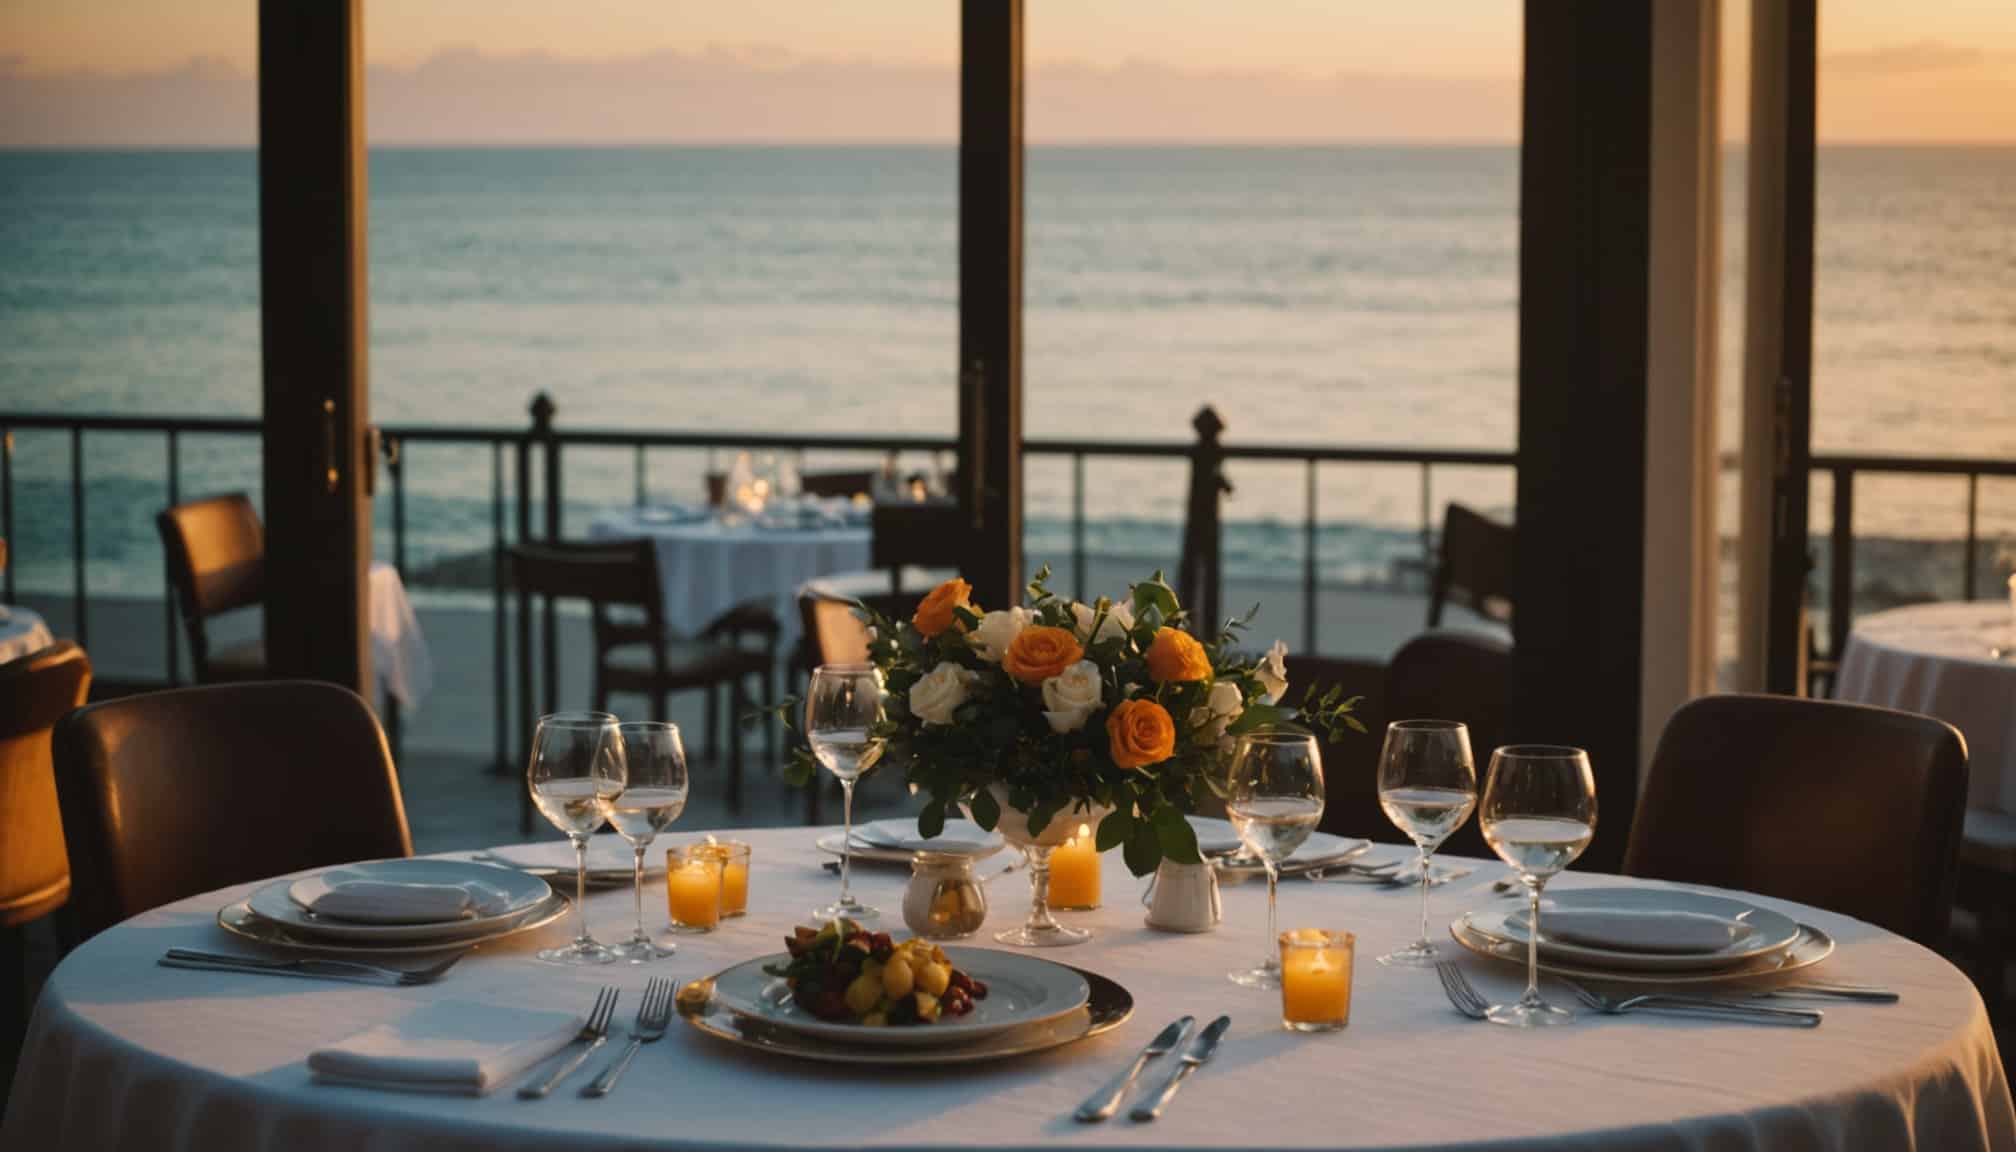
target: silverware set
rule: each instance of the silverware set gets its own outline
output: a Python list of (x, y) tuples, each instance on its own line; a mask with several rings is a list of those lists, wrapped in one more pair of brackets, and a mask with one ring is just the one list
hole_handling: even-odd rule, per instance
[(436, 963), (415, 970), (341, 959), (314, 957), (290, 959), (272, 959), (171, 947), (158, 961), (161, 966), (188, 969), (270, 975), (400, 986), (424, 985), (438, 980), (468, 954), (468, 949), (458, 950)]
[[(1825, 1015), (1818, 1009), (1775, 1007), (1754, 1002), (1759, 999), (1783, 996), (1828, 995), (1871, 1002), (1896, 1002), (1898, 995), (1886, 989), (1860, 985), (1790, 985), (1747, 992), (1742, 1000), (1722, 999), (1661, 992), (1609, 998), (1570, 980), (1557, 978), (1587, 1009), (1603, 1015), (1623, 1015), (1641, 1011), (1796, 1027), (1817, 1027)], [(1490, 1006), (1455, 963), (1445, 960), (1436, 965), (1437, 975), (1447, 999), (1458, 1013), (1472, 1019), (1485, 1019)]]
[(606, 1042), (608, 1027), (620, 994), (614, 986), (605, 986), (600, 991), (593, 1008), (582, 1029), (557, 1058), (554, 1068), (545, 1078), (519, 1087), (517, 1094), (521, 1099), (537, 1099), (546, 1097), (555, 1086), (571, 1074)]
[(1186, 1015), (1166, 1026), (1120, 1073), (1092, 1094), (1073, 1114), (1079, 1121), (1090, 1123), (1102, 1122), (1117, 1113), (1127, 1093), (1151, 1061), (1174, 1052), (1178, 1052), (1174, 1065), (1160, 1085), (1141, 1099), (1128, 1114), (1134, 1122), (1148, 1122), (1157, 1119), (1190, 1074), (1210, 1059), (1230, 1022), (1229, 1016), (1219, 1015), (1185, 1046), (1185, 1040), (1194, 1024), (1194, 1018)]
[(621, 1054), (590, 1084), (582, 1089), (582, 1096), (600, 1098), (611, 1091), (641, 1046), (662, 1039), (670, 1022), (677, 985), (668, 979), (653, 978), (648, 981), (631, 1038)]
[[(1413, 888), (1419, 885), (1418, 859), (1408, 858), (1372, 864), (1354, 862), (1311, 870), (1305, 874), (1312, 882), (1373, 884), (1399, 888)], [(1466, 866), (1457, 866), (1430, 874), (1429, 887), (1437, 887), (1468, 876), (1474, 870)]]

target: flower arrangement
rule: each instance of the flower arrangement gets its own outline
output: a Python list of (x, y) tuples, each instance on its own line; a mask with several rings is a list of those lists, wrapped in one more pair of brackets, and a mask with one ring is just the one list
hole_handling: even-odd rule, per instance
[[(909, 621), (895, 622), (863, 608), (860, 613), (872, 629), (871, 658), (885, 679), (884, 713), (873, 734), (882, 741), (881, 763), (903, 765), (912, 788), (928, 797), (918, 820), (921, 834), (934, 837), (949, 816), (963, 807), (980, 826), (992, 829), (1001, 817), (1001, 798), (1026, 817), (1031, 835), (1039, 835), (1060, 812), (1109, 810), (1095, 830), (1098, 850), (1120, 847), (1130, 871), (1146, 875), (1166, 856), (1186, 863), (1199, 860), (1194, 832), (1183, 816), (1223, 783), (1221, 770), (1237, 736), (1258, 726), (1295, 721), (1332, 732), (1365, 730), (1339, 689), (1306, 692), (1299, 711), (1287, 708), (1286, 646), (1279, 642), (1258, 658), (1239, 655), (1235, 645), (1254, 613), (1228, 621), (1218, 635), (1201, 641), (1185, 629), (1189, 618), (1160, 573), (1132, 586), (1124, 599), (1080, 603), (1050, 592), (1047, 566), (1027, 587), (1026, 605), (984, 611), (963, 579), (946, 581), (924, 598)], [(795, 756), (791, 776), (803, 782), (816, 770), (808, 753)]]

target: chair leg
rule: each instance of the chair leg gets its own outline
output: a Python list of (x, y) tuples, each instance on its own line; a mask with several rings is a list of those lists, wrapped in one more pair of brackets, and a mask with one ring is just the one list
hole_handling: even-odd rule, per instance
[(745, 681), (739, 676), (730, 681), (730, 702), (731, 714), (727, 728), (730, 773), (728, 795), (730, 810), (740, 813), (743, 807), (743, 735), (738, 719), (747, 709), (747, 691)]
[(666, 721), (668, 708), (667, 693), (654, 686), (650, 695), (649, 714), (652, 721), (662, 723)]
[(777, 725), (774, 714), (777, 701), (777, 675), (774, 662), (766, 667), (761, 677), (763, 707), (766, 714), (761, 722), (764, 753), (768, 770), (772, 772), (777, 771), (779, 765), (776, 729)]
[(720, 755), (718, 710), (720, 705), (718, 685), (710, 684), (705, 688), (705, 707), (706, 711), (704, 745), (705, 757), (710, 764), (718, 764)]

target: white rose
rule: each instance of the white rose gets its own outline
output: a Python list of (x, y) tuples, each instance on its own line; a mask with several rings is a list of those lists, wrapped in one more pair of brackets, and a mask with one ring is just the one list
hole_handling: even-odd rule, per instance
[(952, 724), (954, 711), (968, 698), (974, 674), (950, 661), (940, 664), (913, 685), (908, 694), (910, 712), (926, 724)]
[(1060, 734), (1075, 731), (1083, 727), (1091, 715), (1103, 706), (1103, 686), (1100, 667), (1091, 660), (1081, 660), (1057, 675), (1042, 681), (1041, 691), (1046, 710), (1044, 714), (1053, 731)]
[(969, 634), (969, 641), (982, 658), (990, 662), (999, 662), (1016, 636), (1029, 624), (1029, 613), (1021, 607), (986, 612), (975, 629)]
[[(1073, 603), (1071, 608), (1076, 624), (1075, 633), (1082, 642), (1091, 643), (1109, 640), (1121, 636), (1132, 629), (1135, 622), (1130, 604), (1123, 602), (1111, 603), (1104, 617), (1099, 617), (1094, 607), (1081, 603)], [(1096, 637), (1093, 632), (1094, 617), (1098, 618), (1098, 627)]]
[(1285, 662), (1288, 649), (1284, 641), (1277, 640), (1253, 671), (1265, 690), (1264, 703), (1277, 704), (1284, 700), (1289, 687)]
[(1244, 711), (1244, 699), (1236, 684), (1221, 680), (1212, 685), (1205, 704), (1192, 709), (1190, 717), (1191, 728), (1198, 729), (1198, 742), (1216, 742), (1225, 736), (1227, 729)]

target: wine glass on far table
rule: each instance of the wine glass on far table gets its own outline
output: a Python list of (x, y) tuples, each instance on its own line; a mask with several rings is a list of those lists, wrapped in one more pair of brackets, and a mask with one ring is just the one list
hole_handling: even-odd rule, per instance
[(879, 759), (883, 740), (873, 732), (882, 715), (883, 684), (880, 672), (871, 664), (833, 664), (820, 666), (813, 672), (806, 702), (806, 730), (811, 749), (822, 766), (839, 780), (843, 789), (843, 836), (841, 866), (841, 892), (838, 901), (813, 913), (820, 920), (842, 918), (864, 921), (879, 918), (879, 910), (862, 904), (851, 895), (852, 798), (856, 781)]
[(1400, 721), (1388, 725), (1378, 769), (1379, 803), (1390, 820), (1418, 846), (1421, 877), (1421, 935), (1415, 942), (1378, 958), (1383, 966), (1433, 967), (1440, 955), (1429, 933), (1428, 906), (1431, 858), (1438, 846), (1465, 821), (1477, 803), (1476, 775), (1466, 726), (1459, 722), (1429, 719)]
[(646, 853), (656, 834), (674, 822), (682, 812), (688, 796), (687, 762), (677, 724), (651, 721), (618, 724), (626, 774), (623, 790), (608, 805), (609, 824), (633, 846), (636, 924), (631, 938), (610, 949), (616, 956), (632, 963), (642, 963), (673, 954), (677, 946), (657, 944), (644, 929), (642, 885)]
[(537, 721), (527, 773), (528, 788), (536, 806), (575, 846), (577, 857), (576, 913), (578, 933), (568, 946), (541, 950), (539, 959), (562, 964), (605, 964), (617, 959), (613, 952), (590, 937), (585, 920), (586, 858), (589, 837), (606, 820), (611, 802), (624, 791), (626, 774), (623, 750), (615, 716), (595, 711), (545, 715)]
[(1499, 748), (1493, 755), (1480, 811), (1480, 827), (1487, 844), (1516, 872), (1528, 891), (1528, 982), (1519, 1002), (1491, 1007), (1487, 1017), (1493, 1022), (1521, 1028), (1568, 1023), (1574, 1014), (1541, 999), (1537, 985), (1537, 941), (1540, 931), (1541, 892), (1547, 880), (1579, 857), (1591, 839), (1597, 822), (1595, 783), (1587, 753), (1579, 748), (1542, 745), (1516, 745)]
[(1227, 799), (1227, 815), (1247, 850), (1262, 861), (1268, 882), (1268, 950), (1261, 965), (1228, 974), (1233, 982), (1253, 988), (1279, 988), (1280, 966), (1277, 947), (1276, 902), (1279, 868), (1306, 840), (1319, 821), (1324, 807), (1324, 786), (1320, 752), (1314, 734), (1294, 729), (1261, 727), (1241, 737), (1233, 755)]

